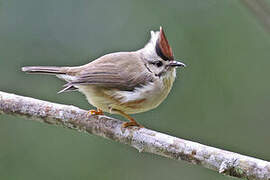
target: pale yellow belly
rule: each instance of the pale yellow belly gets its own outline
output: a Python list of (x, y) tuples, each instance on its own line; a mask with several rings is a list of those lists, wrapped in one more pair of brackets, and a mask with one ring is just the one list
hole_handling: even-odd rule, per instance
[(133, 114), (147, 111), (157, 107), (167, 96), (171, 89), (175, 76), (169, 76), (159, 80), (152, 83), (139, 88), (137, 88), (133, 91), (121, 91), (113, 89), (108, 90), (104, 88), (93, 85), (86, 85), (78, 87), (81, 92), (86, 95), (88, 102), (97, 108), (101, 109), (106, 112), (118, 114), (116, 110), (115, 112), (114, 109), (120, 110), (128, 114)]

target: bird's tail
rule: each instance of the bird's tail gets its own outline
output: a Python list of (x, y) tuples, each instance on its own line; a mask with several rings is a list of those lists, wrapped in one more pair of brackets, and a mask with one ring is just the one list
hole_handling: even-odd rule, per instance
[(45, 66), (28, 66), (26, 67), (22, 67), (22, 69), (21, 70), (28, 73), (35, 73), (50, 74), (54, 75), (59, 74), (66, 74), (66, 73), (65, 69), (67, 68), (61, 67)]
[(68, 70), (70, 70), (71, 69), (67, 67), (63, 67), (45, 66), (28, 66), (26, 67), (22, 67), (22, 69), (21, 70), (28, 73), (46, 74), (55, 75), (59, 78), (64, 80), (68, 82), (66, 85), (63, 86), (66, 87), (62, 90), (57, 93), (60, 93), (69, 91), (73, 91), (78, 89), (71, 84), (69, 83), (75, 78), (71, 75), (68, 75)]

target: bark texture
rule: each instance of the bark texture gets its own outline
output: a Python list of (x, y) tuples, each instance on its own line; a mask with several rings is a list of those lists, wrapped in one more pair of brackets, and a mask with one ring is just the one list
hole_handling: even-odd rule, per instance
[(240, 0), (239, 2), (243, 4), (254, 16), (258, 22), (262, 24), (265, 30), (269, 33), (270, 33), (270, 9), (269, 2), (268, 2), (265, 0)]
[(92, 134), (123, 143), (135, 148), (140, 152), (146, 152), (155, 154), (176, 160), (182, 160), (214, 170), (220, 173), (239, 178), (263, 180), (270, 180), (270, 162), (246, 156), (236, 153), (204, 145), (165, 134), (144, 128), (130, 127), (132, 128), (121, 128), (122, 121), (105, 116), (88, 115), (88, 112), (73, 106), (53, 103), (49, 102), (2, 92), (0, 90), (0, 114), (7, 114), (45, 123), (64, 127)]

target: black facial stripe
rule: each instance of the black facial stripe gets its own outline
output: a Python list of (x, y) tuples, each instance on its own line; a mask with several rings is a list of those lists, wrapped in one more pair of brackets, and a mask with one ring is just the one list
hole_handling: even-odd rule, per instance
[(153, 73), (149, 68), (147, 65), (148, 64), (144, 64), (147, 69), (150, 73)]
[(163, 54), (158, 42), (158, 40), (155, 47), (155, 48), (157, 55), (163, 59), (163, 60), (167, 61), (170, 59), (167, 57)]

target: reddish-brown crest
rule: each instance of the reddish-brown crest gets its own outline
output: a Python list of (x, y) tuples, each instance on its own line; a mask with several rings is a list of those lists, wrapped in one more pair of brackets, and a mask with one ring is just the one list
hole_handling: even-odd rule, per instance
[(160, 28), (159, 44), (159, 46), (161, 51), (164, 56), (169, 60), (173, 60), (174, 58), (173, 54), (172, 49), (169, 44), (164, 32), (161, 26)]

